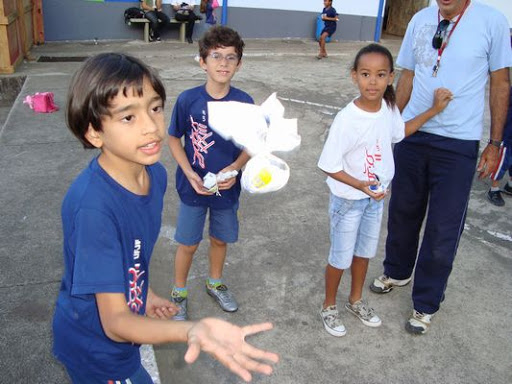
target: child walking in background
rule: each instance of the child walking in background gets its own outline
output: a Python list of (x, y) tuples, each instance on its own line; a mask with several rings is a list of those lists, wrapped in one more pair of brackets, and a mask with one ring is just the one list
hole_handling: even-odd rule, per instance
[(205, 14), (206, 18), (205, 19), (205, 23), (211, 25), (215, 25), (217, 22), (217, 18), (215, 13), (215, 9), (220, 6), (219, 5), (217, 0), (201, 0), (200, 7), (200, 12), (204, 14)]
[(210, 354), (248, 382), (251, 378), (250, 371), (270, 374), (273, 368), (254, 359), (277, 362), (278, 355), (256, 349), (245, 342), (245, 336), (272, 328), (270, 323), (239, 327), (218, 319), (209, 318), (196, 322), (177, 322), (170, 319), (178, 310), (170, 301), (156, 295), (149, 286), (149, 262), (160, 231), (164, 195), (167, 185), (167, 175), (163, 166), (158, 162), (165, 137), (164, 106), (165, 88), (155, 72), (137, 59), (123, 54), (104, 53), (88, 59), (74, 75), (68, 92), (67, 111), (68, 126), (85, 148), (97, 148), (100, 152), (71, 184), (62, 204), (64, 271), (53, 321), (54, 354), (65, 366), (73, 384), (99, 384), (116, 383), (149, 384), (154, 382), (141, 363), (139, 344), (158, 344), (174, 342), (189, 343), (185, 358), (189, 364), (196, 360), (201, 350)]
[[(500, 206), (504, 206), (505, 202), (502, 197), (501, 192), (512, 196), (512, 87), (509, 101), (508, 114), (503, 133), (503, 138), (502, 145), (500, 149), (500, 157), (498, 163), (498, 167), (495, 172), (491, 175), (492, 182), (491, 187), (487, 192), (487, 198), (493, 205)], [(504, 176), (508, 169), (509, 179), (502, 189), (500, 191), (499, 182)]]
[[(241, 169), (249, 159), (249, 155), (230, 141), (224, 139), (209, 127), (207, 102), (212, 101), (235, 101), (253, 104), (253, 99), (246, 93), (231, 86), (231, 80), (240, 68), (244, 43), (237, 32), (225, 26), (214, 26), (205, 33), (199, 42), (200, 66), (206, 73), (206, 84), (185, 91), (179, 95), (173, 111), (169, 128), (169, 146), (172, 154), (178, 165), (176, 173), (176, 187), (180, 197), (180, 204), (176, 227), (175, 239), (179, 244), (176, 252), (174, 274), (174, 286), (171, 292), (171, 299), (180, 309), (174, 320), (188, 320), (187, 306), (188, 298), (187, 280), (193, 257), (202, 239), (206, 216), (209, 212), (209, 275), (205, 284), (206, 292), (213, 297), (224, 311), (233, 312), (238, 309), (238, 303), (222, 278), (228, 243), (237, 242), (239, 225), (237, 214), (239, 204)], [(229, 172), (238, 170), (238, 175), (218, 183), (220, 194), (210, 192), (204, 187), (203, 178), (208, 172), (216, 174)], [(180, 138), (184, 137), (184, 145)]]
[(334, 34), (336, 30), (338, 18), (336, 10), (332, 6), (332, 0), (324, 0), (324, 7), (322, 13), (322, 20), (324, 20), (324, 27), (320, 34), (319, 43), (320, 50), (317, 56), (318, 59), (327, 58), (326, 45), (326, 39)]
[(330, 191), (330, 250), (325, 275), (325, 298), (320, 313), (326, 331), (333, 336), (344, 336), (346, 331), (336, 306), (336, 296), (344, 270), (350, 268), (352, 277), (350, 295), (345, 306), (348, 311), (360, 319), (366, 326), (377, 327), (381, 325), (380, 319), (362, 296), (362, 291), (370, 258), (375, 256), (377, 248), (386, 189), (394, 174), (392, 144), (415, 132), (428, 120), (443, 110), (451, 99), (451, 92), (446, 89), (437, 89), (432, 108), (404, 124), (399, 111), (395, 104), (393, 59), (389, 50), (379, 44), (370, 44), (360, 50), (356, 56), (351, 73), (353, 81), (359, 88), (360, 95), (339, 112), (331, 126), (329, 134), (317, 166), (328, 175), (327, 181)]

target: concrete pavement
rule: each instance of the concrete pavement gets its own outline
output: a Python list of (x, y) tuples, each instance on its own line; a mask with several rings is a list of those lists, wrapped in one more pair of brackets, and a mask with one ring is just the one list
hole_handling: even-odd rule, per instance
[[(323, 297), (323, 272), (329, 245), (327, 208), (329, 191), (316, 164), (334, 114), (358, 93), (349, 76), (352, 59), (365, 42), (333, 42), (328, 45), (329, 59), (316, 60), (317, 44), (311, 40), (247, 40), (243, 65), (232, 84), (252, 94), (258, 104), (277, 91), (286, 109), (286, 117), (298, 117), (302, 144), (300, 149), (284, 156), (292, 170), (289, 184), (279, 192), (262, 196), (242, 195), (240, 213), (240, 241), (228, 250), (225, 278), (239, 300), (240, 310), (233, 314), (223, 313), (206, 294), (203, 284), (207, 274), (207, 246), (202, 244), (197, 253), (189, 278), (190, 314), (193, 319), (209, 316), (222, 317), (240, 325), (269, 320), (275, 324), (275, 330), (249, 338), (255, 345), (278, 352), (282, 360), (271, 377), (254, 376), (254, 383), (400, 383), (501, 384), (512, 382), (511, 335), (509, 322), (512, 318), (512, 245), (511, 198), (506, 198), (506, 207), (496, 208), (484, 198), (489, 182), (474, 180), (466, 226), (442, 307), (427, 335), (415, 338), (404, 331), (404, 323), (411, 310), (411, 285), (382, 296), (372, 294), (367, 287), (372, 278), (381, 273), (386, 229), (382, 229), (379, 253), (370, 265), (364, 293), (383, 320), (382, 328), (369, 329), (354, 317), (342, 312), (348, 334), (337, 339), (325, 333), (318, 314)], [(0, 79), (27, 77), (11, 109), (0, 99), (0, 261), (0, 288), (3, 298), (0, 308), (0, 373), (0, 383), (67, 383), (67, 375), (51, 354), (51, 319), (62, 271), (60, 204), (69, 184), (95, 153), (82, 148), (65, 127), (64, 105), (70, 76), (80, 64), (71, 62), (26, 62), (13, 74)], [(138, 41), (118, 42), (84, 42), (49, 44), (33, 48), (32, 56), (68, 57), (85, 56), (108, 51), (122, 51), (141, 58), (158, 69), (168, 92), (167, 118), (178, 93), (204, 82), (204, 73), (193, 59), (198, 46), (170, 41), (148, 44)], [(206, 355), (189, 367), (183, 360), (185, 347), (181, 345), (154, 346), (161, 383), (240, 383), (237, 378)], [(165, 295), (170, 286), (176, 245), (172, 240), (178, 200), (174, 187), (175, 164), (166, 150), (162, 159), (170, 174), (161, 234), (152, 261), (152, 286), (156, 292)], [(51, 90), (61, 110), (52, 114), (34, 114), (22, 101), (26, 95)], [(347, 298), (350, 282), (348, 274), (342, 280), (338, 300), (341, 305)], [(382, 40), (395, 56), (401, 40)]]

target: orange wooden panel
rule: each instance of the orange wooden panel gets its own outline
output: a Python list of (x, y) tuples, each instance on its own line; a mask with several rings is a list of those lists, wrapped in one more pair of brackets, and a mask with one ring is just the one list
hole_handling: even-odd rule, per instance
[(42, 0), (33, 0), (33, 7), (32, 11), (33, 15), (33, 40), (34, 44), (43, 44), (45, 40), (44, 33), (43, 13), (42, 10)]
[(21, 46), (19, 37), (19, 33), (18, 22), (13, 22), (7, 26), (7, 37), (9, 48), (10, 65), (16, 62), (21, 54)]

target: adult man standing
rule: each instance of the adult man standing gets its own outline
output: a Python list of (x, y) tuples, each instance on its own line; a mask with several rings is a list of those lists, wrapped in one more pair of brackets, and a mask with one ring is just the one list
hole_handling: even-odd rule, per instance
[[(433, 314), (437, 312), (442, 301), (464, 224), (471, 186), (478, 157), (479, 144), (483, 127), (485, 88), (490, 76), (491, 139), (483, 151), (477, 169), (481, 178), (487, 177), (496, 167), (508, 105), (510, 84), (508, 67), (512, 66), (509, 24), (503, 15), (491, 7), (469, 0), (436, 0), (438, 5), (423, 9), (414, 16), (408, 26), (397, 61), (403, 69), (397, 87), (397, 103), (406, 121), (421, 113), (431, 105), (435, 88), (443, 87), (450, 89), (455, 97), (444, 111), (430, 120), (416, 133), (395, 146), (394, 152), (396, 169), (389, 208), (388, 233), (383, 275), (375, 279), (369, 288), (376, 293), (387, 293), (396, 286), (403, 286), (409, 283), (416, 262), (412, 295), (414, 310), (406, 325), (406, 330), (415, 334), (423, 334), (428, 330)], [(418, 254), (419, 236), (425, 215), (426, 219), (423, 240)]]

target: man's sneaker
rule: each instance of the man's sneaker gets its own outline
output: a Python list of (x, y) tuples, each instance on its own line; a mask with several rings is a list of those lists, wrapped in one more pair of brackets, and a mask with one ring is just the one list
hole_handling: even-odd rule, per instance
[(412, 278), (410, 277), (406, 279), (400, 280), (393, 279), (388, 276), (383, 274), (374, 280), (374, 282), (370, 286), (370, 290), (376, 293), (387, 293), (391, 291), (395, 286), (402, 287), (406, 285), (410, 282)]
[(185, 321), (188, 320), (187, 304), (188, 302), (187, 298), (185, 297), (180, 296), (179, 294), (174, 291), (172, 291), (170, 301), (175, 304), (178, 308), (179, 310), (177, 314), (173, 317), (173, 320), (181, 321)]
[(508, 195), (512, 195), (512, 188), (507, 182), (501, 191)]
[(352, 304), (348, 303), (344, 306), (348, 311), (357, 317), (366, 325), (370, 327), (379, 327), (382, 323), (380, 318), (375, 314), (374, 309), (369, 306), (366, 300), (360, 300)]
[(406, 323), (405, 328), (409, 333), (414, 334), (424, 334), (427, 332), (430, 325), (433, 314), (427, 314), (419, 312), (414, 310), (412, 315)]
[(488, 190), (486, 195), (488, 200), (494, 205), (500, 207), (505, 205), (505, 202), (502, 197), (500, 191), (496, 191)]
[(214, 298), (222, 309), (227, 312), (234, 312), (238, 310), (238, 305), (234, 296), (228, 289), (226, 285), (220, 284), (212, 286), (207, 283), (206, 288), (207, 293)]
[(320, 313), (324, 326), (327, 332), (333, 336), (340, 337), (346, 335), (346, 329), (341, 320), (336, 305), (326, 307), (325, 309), (321, 308)]

